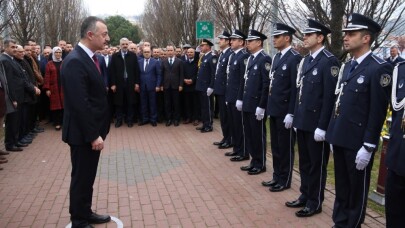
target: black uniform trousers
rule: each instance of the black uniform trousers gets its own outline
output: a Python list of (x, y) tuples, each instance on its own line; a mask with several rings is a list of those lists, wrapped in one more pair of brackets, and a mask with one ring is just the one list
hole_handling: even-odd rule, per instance
[(227, 108), (227, 116), (233, 143), (233, 152), (236, 152), (238, 156), (245, 157), (249, 157), (249, 154), (247, 150), (246, 151), (244, 135), (243, 131), (244, 131), (243, 127), (242, 116), (243, 112), (237, 110), (236, 106), (235, 108), (235, 103), (228, 103)]
[(232, 136), (230, 130), (230, 125), (229, 118), (227, 115), (227, 109), (226, 105), (225, 96), (223, 95), (217, 95), (216, 97), (217, 101), (216, 102), (218, 103), (219, 113), (221, 128), (223, 136), (224, 142), (226, 142), (230, 144), (232, 144)]
[(270, 139), (271, 147), (273, 162), (273, 168), (274, 170), (273, 175), (273, 179), (279, 184), (283, 186), (289, 187), (291, 186), (292, 174), (294, 162), (294, 148), (296, 135), (293, 128), (287, 129), (286, 130), (284, 122), (284, 117), (274, 117), (270, 116)]
[(404, 227), (404, 222), (405, 200), (405, 176), (399, 175), (392, 170), (388, 169), (387, 172), (386, 182), (385, 189), (385, 196), (386, 204), (385, 202), (386, 222), (386, 226), (389, 228), (400, 228)]
[(200, 97), (201, 115), (201, 120), (203, 123), (203, 127), (206, 128), (211, 128), (213, 123), (211, 108), (211, 99), (207, 94), (205, 91), (200, 91)]
[(247, 150), (250, 154), (252, 158), (250, 165), (251, 166), (258, 169), (262, 169), (266, 167), (266, 128), (265, 124), (266, 120), (266, 117), (259, 121), (256, 118), (255, 113), (247, 112), (243, 112), (243, 126), (245, 134), (245, 145)]
[(300, 191), (301, 193), (300, 200), (306, 201), (306, 207), (316, 210), (322, 207), (322, 203), (324, 199), (324, 191), (326, 182), (327, 174), (327, 166), (329, 158), (330, 150), (330, 145), (326, 142), (316, 142), (314, 139), (314, 133), (310, 132), (304, 131), (297, 129), (297, 138), (299, 154), (299, 166), (301, 182)]
[(100, 151), (93, 151), (90, 144), (86, 145), (70, 145), (72, 168), (71, 176), (70, 195), (70, 202), (69, 211), (71, 215), (72, 226), (78, 226), (82, 223), (91, 215), (92, 211), (91, 209), (93, 192), (93, 186), (95, 179), (100, 155)]
[(200, 119), (198, 114), (200, 106), (199, 105), (200, 101), (198, 92), (192, 91), (188, 92), (183, 92), (184, 104), (184, 118), (191, 121)]
[(169, 120), (180, 121), (180, 103), (179, 90), (177, 89), (167, 88), (169, 89), (164, 89), (164, 100), (165, 104), (166, 120), (169, 121)]
[(6, 114), (5, 125), (5, 145), (6, 149), (15, 146), (16, 143), (17, 145), (19, 135), (20, 125), (20, 111), (17, 107), (17, 111), (10, 113)]
[(337, 227), (349, 227), (353, 228), (360, 227), (364, 221), (370, 181), (370, 175), (374, 158), (374, 152), (369, 163), (364, 170), (357, 170), (355, 160), (357, 155), (357, 151), (337, 146), (333, 146), (333, 150), (335, 177), (335, 185), (336, 195), (332, 218)]

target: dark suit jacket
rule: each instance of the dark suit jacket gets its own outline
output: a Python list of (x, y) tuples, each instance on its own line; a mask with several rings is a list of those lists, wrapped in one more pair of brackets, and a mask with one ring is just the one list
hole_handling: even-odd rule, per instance
[(97, 55), (98, 60), (99, 62), (100, 68), (103, 78), (104, 82), (106, 87), (109, 87), (110, 83), (110, 79), (108, 73), (108, 68), (104, 58), (102, 55)]
[(100, 136), (105, 139), (109, 131), (110, 121), (109, 108), (107, 94), (102, 76), (93, 61), (78, 44), (73, 51), (64, 59), (61, 70), (61, 74), (62, 86), (64, 94), (64, 111), (62, 140), (70, 145), (88, 145)]
[[(0, 81), (4, 90), (5, 94), (6, 109), (6, 113), (11, 113), (16, 111), (12, 103), (14, 100), (11, 95), (12, 92), (11, 92), (9, 88), (9, 84), (7, 78), (7, 74), (14, 72), (12, 65), (11, 66), (12, 63), (7, 61), (12, 61), (10, 57), (6, 56), (2, 53), (0, 56)], [(6, 71), (6, 67), (8, 68)]]
[[(118, 88), (114, 94), (114, 105), (123, 105), (124, 95), (124, 89), (123, 91), (125, 81), (124, 78), (125, 67), (124, 66), (124, 60), (121, 52), (116, 52), (118, 53), (113, 54), (110, 62), (108, 68), (110, 78), (111, 86), (115, 85)], [(131, 96), (127, 97), (128, 103), (133, 104), (135, 103), (135, 84), (139, 84), (140, 80), (140, 71), (138, 63), (138, 57), (132, 52), (128, 51), (125, 57), (125, 63), (128, 79), (127, 77), (126, 88)]]
[(162, 70), (163, 81), (162, 84), (165, 90), (166, 89), (170, 89), (168, 88), (177, 89), (180, 87), (178, 86), (183, 86), (184, 80), (184, 74), (183, 63), (179, 58), (175, 58), (175, 59), (171, 67), (167, 58), (163, 61), (161, 66)]
[(394, 66), (398, 63), (404, 61), (405, 61), (401, 56), (399, 56), (393, 61), (392, 62), (390, 57), (389, 57), (385, 59), (386, 61)]
[[(206, 92), (208, 88), (211, 84), (211, 79), (215, 78), (215, 74), (217, 61), (218, 58), (211, 51), (208, 53), (203, 55), (197, 76), (196, 85), (195, 90), (196, 88), (196, 91)], [(194, 56), (198, 56), (197, 54)]]
[(225, 96), (226, 102), (234, 104), (236, 103), (238, 95), (238, 93), (241, 87), (241, 81), (243, 81), (244, 76), (246, 68), (247, 59), (249, 58), (249, 54), (243, 49), (238, 52), (239, 53), (234, 53), (230, 56), (231, 60), (229, 64), (229, 72), (227, 76), (227, 86)]
[(218, 59), (218, 62), (216, 66), (216, 72), (215, 77), (211, 79), (210, 89), (211, 88), (215, 89), (214, 90), (213, 94), (218, 95), (225, 95), (226, 88), (227, 74), (227, 69), (228, 65), (229, 57), (233, 52), (230, 47), (227, 50), (222, 53)]
[(48, 63), (48, 59), (46, 58), (42, 55), (41, 56), (39, 62), (39, 66), (41, 73), (43, 77), (45, 76), (46, 64)]
[(186, 61), (184, 63), (184, 79), (190, 79), (194, 82), (190, 85), (184, 84), (184, 92), (190, 92), (194, 91), (195, 87), (198, 70), (198, 58), (194, 58), (192, 62)]
[(139, 62), (140, 74), (140, 89), (143, 90), (149, 91), (153, 91), (157, 88), (155, 87), (160, 87), (161, 83), (161, 69), (160, 62), (153, 58), (149, 58), (149, 62), (146, 71), (144, 69), (144, 65), (145, 59), (139, 59), (138, 64)]

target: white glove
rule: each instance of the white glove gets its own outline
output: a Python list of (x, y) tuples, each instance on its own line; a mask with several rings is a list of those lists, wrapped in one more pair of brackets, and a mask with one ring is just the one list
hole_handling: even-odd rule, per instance
[(326, 132), (324, 130), (317, 128), (315, 131), (314, 136), (314, 140), (318, 142), (325, 141), (325, 136)]
[(214, 90), (211, 88), (207, 88), (207, 96), (211, 96), (211, 94), (212, 94)]
[(295, 128), (293, 128), (295, 132), (297, 132), (297, 128), (293, 127)]
[(256, 109), (256, 114), (255, 112), (256, 118), (259, 122), (260, 121), (264, 118), (265, 109), (258, 107)]
[(228, 103), (228, 102), (225, 102), (227, 107)]
[(330, 149), (331, 153), (335, 152), (333, 150), (333, 146), (334, 145), (330, 144)]
[(364, 169), (368, 164), (371, 158), (372, 154), (373, 153), (370, 153), (362, 146), (358, 152), (357, 153), (356, 159), (355, 162), (357, 165), (356, 164), (356, 169), (360, 170), (364, 170)]
[(236, 107), (238, 111), (242, 111), (242, 109), (243, 101), (239, 100), (237, 100), (236, 103), (235, 107)]
[(290, 129), (292, 126), (293, 119), (293, 115), (291, 114), (287, 114), (285, 117), (284, 121), (282, 122), (285, 123), (285, 127), (286, 129)]

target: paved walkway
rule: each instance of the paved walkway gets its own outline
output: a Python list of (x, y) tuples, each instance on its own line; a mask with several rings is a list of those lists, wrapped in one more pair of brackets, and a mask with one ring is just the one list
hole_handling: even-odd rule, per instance
[[(93, 209), (102, 214), (107, 213), (120, 219), (126, 227), (311, 227), (332, 227), (331, 213), (334, 198), (333, 191), (327, 190), (322, 213), (310, 218), (298, 218), (293, 214), (296, 210), (284, 206), (285, 201), (295, 199), (298, 195), (299, 178), (297, 173), (294, 174), (292, 189), (278, 193), (270, 193), (267, 188), (261, 186), (261, 181), (270, 179), (272, 170), (270, 156), (267, 162), (267, 172), (256, 176), (249, 176), (238, 168), (248, 162), (232, 163), (223, 155), (225, 151), (217, 149), (211, 142), (221, 139), (217, 122), (214, 132), (202, 134), (196, 131), (193, 125), (181, 125), (177, 127), (160, 125), (154, 128), (150, 125), (128, 128), (125, 125), (118, 129), (112, 127), (100, 159), (99, 169), (94, 188)], [(61, 140), (61, 132), (56, 132), (49, 125), (45, 125), (46, 131), (38, 135), (32, 144), (22, 152), (8, 155), (9, 162), (1, 166), (5, 168), (0, 173), (0, 227), (64, 227), (70, 222), (68, 210), (69, 200), (68, 194), (71, 172), (69, 149)], [(368, 210), (365, 227), (384, 227), (385, 219)], [(111, 222), (106, 225), (99, 225), (95, 227), (117, 227)]]

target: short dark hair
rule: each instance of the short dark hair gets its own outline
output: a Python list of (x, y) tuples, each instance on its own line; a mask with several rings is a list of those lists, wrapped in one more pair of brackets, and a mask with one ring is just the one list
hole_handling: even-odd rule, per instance
[(95, 32), (96, 28), (96, 23), (98, 22), (102, 22), (100, 23), (106, 24), (105, 21), (100, 18), (94, 16), (90, 16), (86, 18), (85, 18), (83, 22), (82, 23), (80, 30), (80, 36), (81, 38), (85, 38), (86, 37), (86, 33), (89, 31)]
[(322, 44), (325, 45), (327, 40), (327, 35), (323, 33), (319, 32), (316, 32), (317, 36), (322, 35), (323, 37), (323, 39)]
[(291, 45), (293, 38), (293, 34), (287, 33), (285, 33), (284, 36), (286, 36), (290, 37), (290, 41), (289, 39)]
[(16, 44), (17, 42), (13, 39), (5, 39), (3, 43), (5, 48), (8, 48), (10, 44), (11, 43)]
[(366, 29), (362, 30), (361, 31), (362, 36), (367, 35), (371, 36), (370, 37), (370, 41), (369, 46), (371, 46), (375, 40), (377, 36), (378, 35), (368, 30), (364, 30)]

